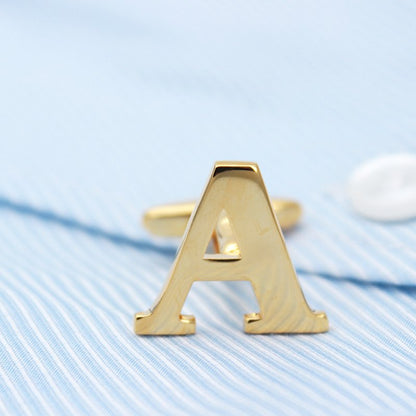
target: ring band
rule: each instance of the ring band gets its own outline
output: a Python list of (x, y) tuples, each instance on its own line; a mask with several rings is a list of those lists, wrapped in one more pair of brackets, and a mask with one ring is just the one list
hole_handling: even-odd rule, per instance
[[(144, 213), (142, 222), (144, 226), (150, 233), (158, 236), (171, 237), (181, 237), (184, 233), (189, 219), (197, 202), (192, 202), (179, 203), (156, 206), (151, 208)], [(302, 209), (300, 204), (295, 201), (286, 199), (272, 199), (272, 205), (283, 230), (287, 230), (295, 226), (298, 222), (302, 214)]]

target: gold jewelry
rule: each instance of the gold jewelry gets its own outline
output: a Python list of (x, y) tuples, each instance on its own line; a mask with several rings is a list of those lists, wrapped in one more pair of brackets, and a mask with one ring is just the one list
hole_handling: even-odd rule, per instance
[[(306, 302), (288, 254), (275, 211), (266, 190), (257, 164), (248, 162), (217, 162), (213, 170), (201, 199), (196, 205), (189, 219), (184, 236), (168, 280), (162, 292), (150, 311), (135, 314), (134, 330), (138, 335), (182, 335), (195, 333), (195, 318), (190, 315), (182, 315), (181, 310), (190, 289), (194, 281), (231, 280), (247, 280), (251, 282), (260, 307), (260, 312), (246, 314), (244, 320), (244, 330), (248, 333), (317, 333), (328, 331), (328, 320), (325, 313), (312, 311)], [(176, 205), (152, 210), (146, 214), (144, 221), (147, 227), (160, 235), (180, 235), (192, 205)], [(301, 208), (289, 202), (291, 216), (287, 223), (293, 225), (299, 217)], [(207, 249), (214, 234), (213, 252)]]

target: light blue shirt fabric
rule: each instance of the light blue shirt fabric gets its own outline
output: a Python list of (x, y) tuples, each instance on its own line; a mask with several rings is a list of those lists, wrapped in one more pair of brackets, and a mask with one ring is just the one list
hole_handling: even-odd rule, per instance
[[(346, 194), (346, 181), (353, 168), (367, 159), (395, 152), (416, 152), (416, 44), (415, 7), (412, 1), (224, 2), (192, 2), (64, 1), (1, 2), (0, 11), (0, 415), (97, 414), (116, 415), (159, 414), (295, 415), (414, 414), (416, 403), (416, 221), (382, 225), (361, 218), (351, 211)], [(137, 337), (132, 330), (132, 314), (150, 307), (166, 279), (178, 242), (151, 238), (139, 227), (140, 212), (154, 204), (199, 197), (214, 160), (258, 161), (270, 195), (299, 199), (306, 210), (300, 227), (285, 234), (288, 248), (310, 307), (327, 311), (331, 327), (326, 335), (250, 336), (242, 332), (242, 314), (258, 309), (249, 284), (230, 282), (196, 283), (183, 310), (197, 317), (197, 335), (186, 337)]]

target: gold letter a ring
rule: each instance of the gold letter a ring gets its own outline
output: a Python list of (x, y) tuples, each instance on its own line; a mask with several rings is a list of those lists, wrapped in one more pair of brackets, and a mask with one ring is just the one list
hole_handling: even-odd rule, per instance
[[(257, 164), (249, 162), (216, 162), (207, 185), (198, 203), (159, 207), (147, 212), (144, 219), (145, 226), (154, 233), (160, 235), (179, 236), (184, 232), (183, 239), (166, 285), (150, 310), (135, 315), (134, 328), (137, 335), (182, 335), (195, 333), (195, 317), (181, 314), (181, 309), (194, 281), (230, 280), (235, 281), (250, 281), (259, 304), (260, 311), (246, 314), (244, 318), (244, 332), (256, 334), (273, 333), (317, 333), (328, 331), (328, 320), (325, 313), (312, 311), (306, 302), (287, 251), (278, 218), (286, 228), (295, 225), (301, 213), (299, 205), (291, 201), (270, 201)], [(214, 238), (214, 249), (209, 251), (212, 235)]]

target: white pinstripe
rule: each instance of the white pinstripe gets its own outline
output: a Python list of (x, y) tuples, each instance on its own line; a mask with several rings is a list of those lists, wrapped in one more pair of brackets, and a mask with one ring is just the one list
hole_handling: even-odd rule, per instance
[[(346, 223), (348, 227), (352, 227), (352, 228), (356, 234), (361, 236), (365, 241), (375, 246), (379, 249), (381, 254), (385, 257), (389, 258), (391, 261), (399, 266), (399, 269), (403, 270), (411, 275), (415, 275), (415, 270), (402, 261), (399, 257), (395, 257), (391, 255), (390, 251), (388, 250), (374, 238), (368, 233), (363, 232), (356, 224), (355, 222), (351, 221), (348, 217), (339, 215), (336, 210), (329, 206), (331, 212), (337, 220), (336, 222)], [(395, 281), (395, 276), (390, 273), (389, 272), (388, 276), (391, 281), (397, 282), (397, 278)], [(387, 274), (388, 270), (383, 267), (380, 268)], [(328, 206), (328, 202), (323, 199), (322, 202)], [(380, 264), (378, 261), (373, 258), (372, 259), (373, 262)], [(361, 249), (361, 252), (364, 256), (365, 251)], [(360, 252), (359, 247), (356, 251)], [(349, 239), (348, 243), (352, 243)]]
[[(55, 388), (53, 381), (48, 371), (40, 360), (37, 359), (36, 354), (30, 343), (27, 343), (25, 338), (13, 320), (8, 317), (8, 320), (13, 328), (14, 332), (23, 346), (27, 349), (29, 353), (34, 359), (48, 383), (62, 402), (66, 405), (66, 413), (72, 409), (72, 405), (68, 401), (61, 391)], [(41, 342), (43, 346), (47, 349), (49, 354), (53, 357), (55, 363), (59, 369), (65, 376), (71, 385), (89, 406), (90, 410), (94, 408), (89, 402), (88, 398), (78, 386), (76, 381), (62, 364), (57, 356), (51, 348), (36, 326), (33, 326), (32, 328), (36, 336)], [(2, 289), (17, 306), (23, 316), (31, 316), (24, 308), (19, 300), (13, 293), (13, 292), (0, 282)], [(8, 316), (5, 310), (0, 304), (0, 309), (4, 316)]]

